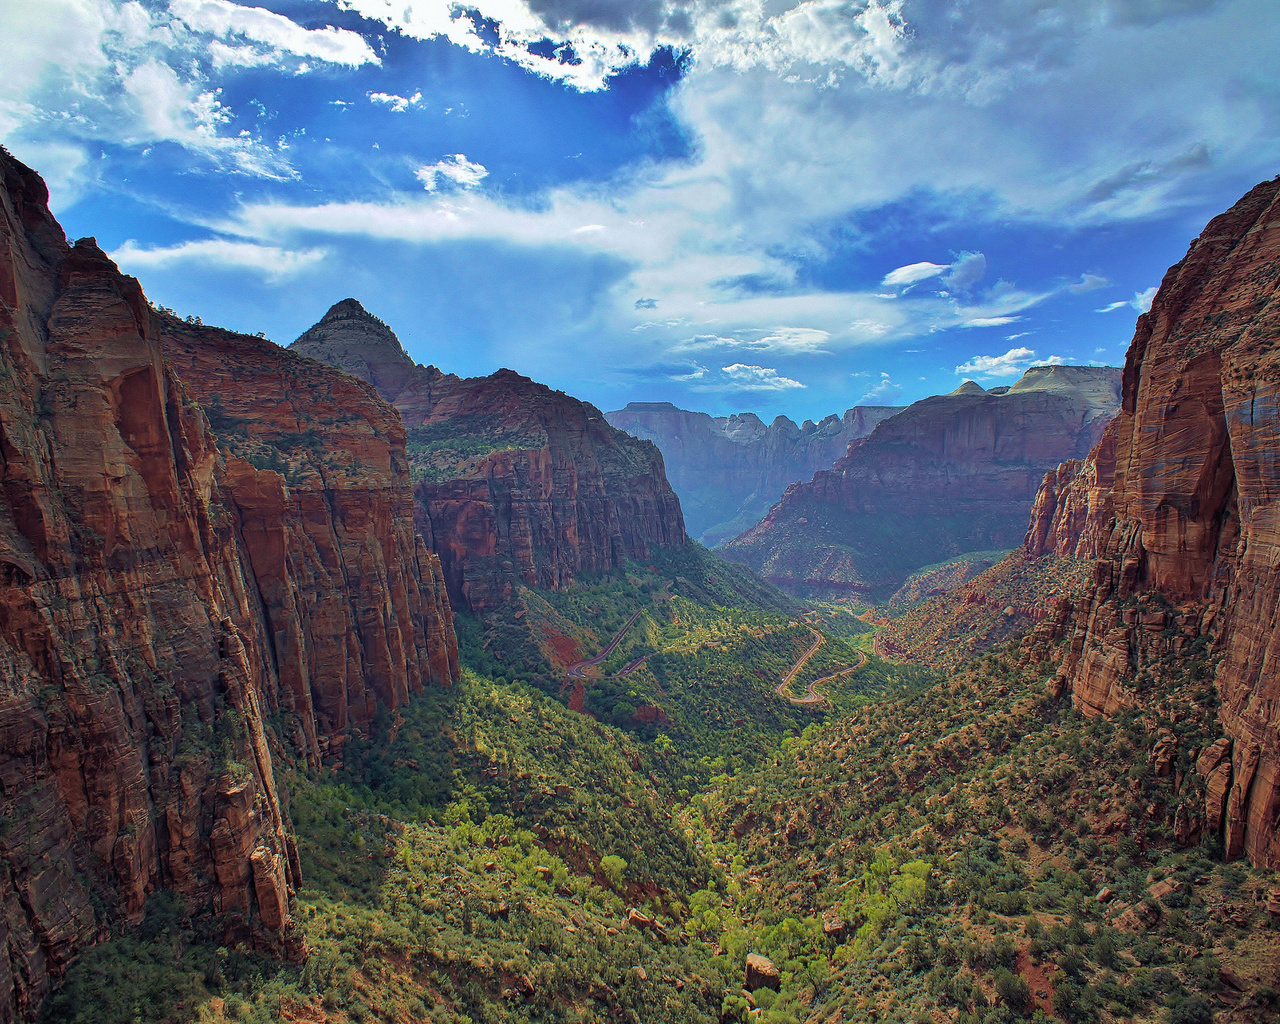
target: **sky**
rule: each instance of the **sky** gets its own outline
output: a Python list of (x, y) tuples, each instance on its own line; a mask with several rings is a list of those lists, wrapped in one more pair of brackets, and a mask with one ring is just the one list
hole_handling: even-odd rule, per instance
[(1280, 5), (1273, 0), (477, 0), (259, 0), (28, 0), (0, 5), (0, 142), (49, 181), (52, 207), (71, 238), (92, 234), (159, 306), (287, 344), (348, 295), (392, 326), (416, 361), (470, 377), (506, 366), (607, 409), (664, 399), (686, 408), (818, 419), (858, 404), (904, 404), (962, 383), (1010, 384), (1033, 363), (1122, 364), (1138, 313), (1202, 227), (1257, 182), (1280, 174)]

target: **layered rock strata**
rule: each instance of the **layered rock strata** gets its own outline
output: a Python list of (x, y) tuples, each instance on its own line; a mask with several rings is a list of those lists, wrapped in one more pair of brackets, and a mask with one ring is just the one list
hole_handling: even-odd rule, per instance
[(610, 424), (633, 435), (653, 441), (663, 454), (667, 475), (680, 498), (689, 533), (711, 547), (738, 534), (758, 521), (791, 483), (807, 479), (845, 454), (850, 442), (869, 434), (880, 421), (902, 410), (895, 406), (861, 406), (848, 409), (842, 417), (831, 414), (816, 424), (809, 419), (799, 426), (783, 415), (767, 425), (752, 412), (712, 418), (708, 413), (683, 410), (668, 402), (632, 402), (623, 409), (605, 414)]
[(391, 330), (351, 298), (338, 303), (292, 345), (292, 350), (341, 368), (369, 382), (398, 409), (406, 425), (420, 529), (441, 560), (451, 601), (479, 612), (510, 600), (517, 586), (562, 587), (577, 576), (611, 570), (630, 558), (645, 559), (651, 549), (681, 545), (687, 540), (679, 500), (667, 481), (662, 456), (655, 446), (612, 428), (596, 408), (506, 369), (484, 378), (465, 379), (413, 363)]
[(1279, 179), (1256, 186), (1233, 209), (1211, 221), (1182, 260), (1168, 271), (1148, 313), (1140, 316), (1124, 369), (1122, 410), (1108, 435), (1082, 467), (1067, 467), (1046, 479), (1028, 537), (1028, 548), (1096, 555), (1093, 586), (1071, 612), (1041, 627), (1069, 641), (1057, 681), (1084, 713), (1100, 714), (1142, 704), (1134, 681), (1171, 663), (1186, 664), (1210, 641), (1224, 738), (1198, 756), (1198, 773), (1206, 782), (1206, 803), (1199, 821), (1180, 820), (1178, 834), (1189, 840), (1200, 827), (1221, 835), (1228, 856), (1280, 867), (1280, 545), (1280, 186)]
[[(136, 280), (123, 276), (90, 238), (70, 246), (47, 208), (47, 192), (38, 175), (0, 151), (0, 864), (0, 1021), (29, 1019), (78, 950), (142, 915), (149, 895), (164, 887), (180, 893), (194, 910), (219, 915), (227, 938), (296, 958), (303, 953), (291, 919), (291, 890), (299, 881), (298, 858), (274, 766), (286, 749), (266, 721), (276, 713), (299, 753), (313, 758), (348, 725), (367, 724), (377, 698), (393, 704), (429, 678), (445, 680), (457, 669), (447, 609), (431, 555), (413, 541), (407, 471), (392, 412), (361, 384), (253, 339), (190, 329), (151, 310)], [(339, 467), (295, 459), (294, 449), (266, 454), (275, 432), (295, 432), (316, 449), (362, 437), (366, 447)], [(239, 455), (209, 428), (216, 415), (267, 418), (265, 428), (246, 425)], [(232, 388), (237, 374), (295, 397), (291, 420), (274, 400)], [(192, 391), (224, 376), (222, 412), (206, 414)], [(300, 406), (307, 394), (346, 390), (327, 412), (311, 416)]]
[(1086, 456), (1119, 406), (1120, 370), (1104, 367), (1034, 366), (1012, 387), (993, 394), (968, 381), (950, 395), (928, 398), (879, 423), (870, 436), (852, 443), (846, 456), (807, 482), (791, 486), (762, 522), (725, 546), (724, 553), (757, 569), (774, 583), (805, 590), (887, 597), (916, 569), (968, 552), (1012, 547), (1022, 540), (1035, 496), (1046, 472), (1067, 459)]

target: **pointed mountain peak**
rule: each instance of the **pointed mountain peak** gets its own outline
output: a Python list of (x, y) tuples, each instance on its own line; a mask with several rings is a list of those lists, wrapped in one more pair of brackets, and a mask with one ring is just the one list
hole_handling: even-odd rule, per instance
[(973, 396), (984, 395), (988, 392), (973, 380), (967, 380), (950, 393), (950, 396)]
[(295, 340), (290, 348), (302, 354), (337, 367), (374, 385), (387, 401), (392, 401), (417, 366), (405, 351), (394, 331), (380, 319), (367, 311), (356, 298), (346, 298), (332, 305), (323, 318)]
[(348, 297), (334, 304), (321, 319), (321, 323), (337, 319), (342, 319), (354, 317), (367, 317), (374, 319), (356, 298)]

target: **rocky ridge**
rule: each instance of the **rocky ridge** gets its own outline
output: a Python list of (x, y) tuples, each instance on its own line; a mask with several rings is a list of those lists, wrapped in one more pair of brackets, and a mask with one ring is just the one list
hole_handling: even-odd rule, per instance
[(441, 559), (451, 601), (474, 612), (492, 608), (510, 599), (519, 585), (560, 588), (579, 575), (608, 571), (628, 558), (645, 559), (651, 549), (685, 544), (684, 522), (678, 498), (667, 482), (662, 456), (655, 446), (612, 428), (596, 408), (506, 369), (482, 378), (464, 379), (412, 361), (389, 328), (351, 298), (335, 304), (320, 321), (295, 341), (291, 350), (329, 363), (368, 381), (399, 410), (406, 426), (420, 530)]
[(880, 421), (902, 410), (889, 406), (859, 406), (847, 410), (842, 417), (831, 414), (817, 423), (807, 419), (800, 427), (783, 415), (767, 425), (751, 411), (721, 418), (681, 409), (668, 402), (631, 402), (624, 409), (606, 413), (608, 423), (635, 436), (653, 441), (663, 454), (668, 476), (680, 499), (690, 533), (711, 547), (733, 537), (759, 520), (792, 482), (807, 479), (845, 454), (850, 442), (869, 434)]
[(1026, 545), (1032, 554), (1051, 551), (1095, 559), (1093, 580), (1084, 597), (1040, 625), (1031, 646), (1064, 637), (1068, 646), (1056, 682), (1085, 714), (1106, 714), (1142, 706), (1145, 681), (1177, 665), (1202, 664), (1215, 680), (1223, 738), (1197, 754), (1196, 773), (1205, 792), (1200, 812), (1183, 814), (1174, 828), (1188, 842), (1202, 831), (1222, 837), (1228, 857), (1246, 856), (1258, 866), (1280, 866), (1280, 676), (1273, 670), (1280, 658), (1280, 473), (1276, 461), (1280, 437), (1280, 183), (1280, 179), (1255, 186), (1233, 209), (1211, 221), (1180, 262), (1167, 272), (1149, 312), (1140, 316), (1124, 369), (1122, 410), (1090, 458), (1049, 473), (1038, 498)]
[[(121, 274), (91, 238), (70, 245), (49, 211), (47, 188), (36, 173), (0, 150), (0, 698), (0, 936), (0, 1021), (29, 1019), (77, 952), (124, 922), (140, 921), (149, 895), (164, 887), (179, 893), (193, 910), (218, 914), (228, 937), (287, 957), (303, 955), (289, 908), (301, 871), (275, 766), (287, 753), (315, 759), (350, 727), (368, 724), (378, 698), (393, 706), (429, 680), (448, 682), (458, 667), (438, 565), (413, 534), (407, 468), (394, 413), (366, 386), (256, 339), (190, 327), (151, 309), (137, 281)], [(246, 425), (240, 450), (210, 429), (210, 420), (240, 415), (271, 420), (260, 427)], [(301, 455), (359, 439), (339, 468)], [(196, 397), (216, 380), (223, 404), (206, 414)], [(330, 390), (332, 408), (307, 408), (302, 396)], [(351, 584), (347, 566), (368, 578)], [(278, 714), (283, 736), (266, 722)]]
[(807, 482), (793, 484), (759, 524), (726, 545), (723, 553), (756, 569), (773, 582), (798, 589), (881, 598), (889, 596), (915, 569), (971, 551), (1012, 547), (1021, 540), (1044, 473), (1070, 458), (1082, 458), (1088, 453), (1119, 406), (1120, 370), (1104, 367), (1044, 366), (1031, 368), (1013, 387), (988, 392), (970, 380), (949, 395), (927, 398), (878, 424), (869, 436), (854, 442), (845, 456)]

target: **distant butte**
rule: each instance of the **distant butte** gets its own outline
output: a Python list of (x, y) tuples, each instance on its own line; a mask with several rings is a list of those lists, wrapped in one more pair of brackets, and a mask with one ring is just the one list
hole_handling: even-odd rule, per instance
[(1021, 539), (1043, 474), (1065, 459), (1086, 455), (1120, 405), (1120, 369), (1106, 367), (1050, 366), (1030, 368), (1016, 384), (999, 394), (968, 380), (949, 395), (929, 397), (880, 422), (869, 436), (852, 444), (847, 455), (806, 482), (792, 485), (762, 521), (724, 547), (726, 556), (750, 565), (773, 582), (805, 592), (888, 597), (917, 569), (967, 552), (1014, 547)]

